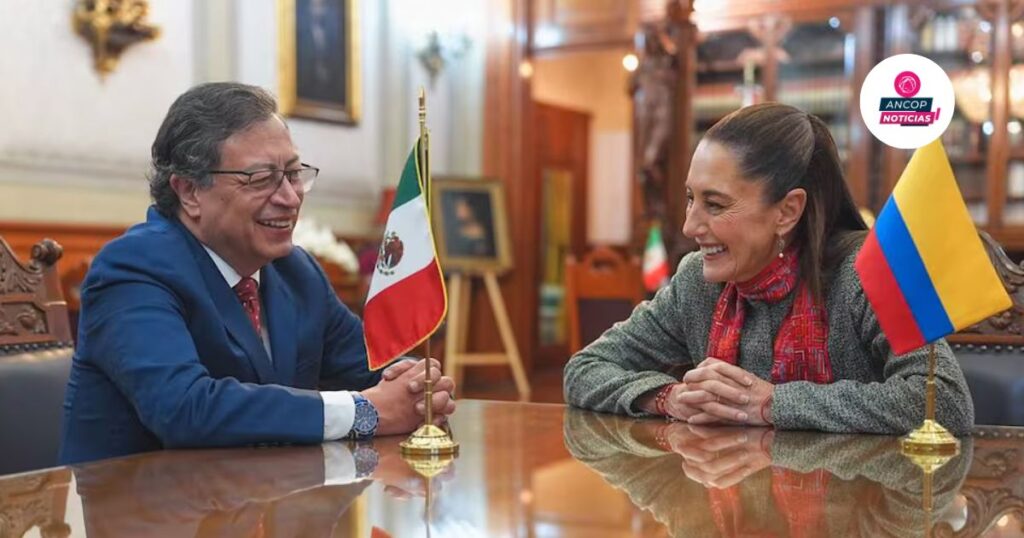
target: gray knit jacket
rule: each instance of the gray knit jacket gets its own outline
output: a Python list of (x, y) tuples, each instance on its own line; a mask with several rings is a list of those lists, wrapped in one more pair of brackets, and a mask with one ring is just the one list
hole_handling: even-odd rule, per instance
[[(895, 357), (866, 298), (853, 264), (856, 255), (849, 255), (825, 281), (825, 290), (829, 332), (828, 349), (835, 382), (824, 386), (800, 380), (775, 386), (771, 415), (776, 429), (901, 434), (918, 427), (923, 421), (928, 358), (927, 347)], [(565, 367), (563, 384), (567, 403), (591, 410), (639, 416), (647, 415), (634, 404), (641, 395), (677, 380), (665, 372), (690, 369), (705, 359), (713, 311), (724, 284), (706, 282), (702, 276), (703, 256), (698, 251), (685, 256), (669, 285), (635, 309), (628, 319), (615, 325), (594, 342), (573, 356)], [(795, 292), (776, 304), (749, 300), (738, 355), (738, 365), (763, 379), (771, 380), (774, 338), (791, 306)], [(949, 345), (943, 340), (936, 342), (936, 420), (957, 435), (968, 435), (973, 424), (974, 410), (965, 380)]]

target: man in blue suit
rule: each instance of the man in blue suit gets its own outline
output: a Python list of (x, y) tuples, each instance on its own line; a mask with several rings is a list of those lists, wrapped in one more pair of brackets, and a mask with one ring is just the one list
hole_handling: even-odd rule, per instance
[[(302, 163), (272, 97), (262, 89), (232, 82), (200, 85), (180, 96), (169, 110), (153, 144), (150, 189), (154, 203), (143, 222), (100, 250), (83, 284), (79, 336), (66, 396), (60, 462), (72, 463), (165, 448), (304, 443), (410, 432), (422, 422), (424, 362), (400, 361), (381, 374), (368, 371), (361, 322), (338, 299), (320, 267), (309, 254), (292, 245), (291, 236), (304, 196), (312, 186), (319, 170)], [(439, 421), (454, 411), (452, 379), (441, 377), (432, 404)]]

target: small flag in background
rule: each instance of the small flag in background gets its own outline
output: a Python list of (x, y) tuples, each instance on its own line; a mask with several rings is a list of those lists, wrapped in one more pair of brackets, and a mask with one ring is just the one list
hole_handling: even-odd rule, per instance
[(667, 252), (663, 242), (659, 223), (655, 221), (651, 227), (643, 256), (643, 277), (645, 288), (651, 292), (656, 291), (667, 284), (668, 278)]
[(374, 370), (381, 368), (427, 339), (442, 324), (447, 308), (447, 297), (431, 231), (430, 222), (418, 160), (420, 139), (415, 146), (404, 167), (386, 225), (364, 310), (364, 331), (369, 369)]
[(984, 319), (1011, 306), (1011, 301), (986, 253), (960, 193), (941, 141), (937, 140), (916, 150), (870, 232), (855, 261), (865, 293), (895, 354), (903, 354)]

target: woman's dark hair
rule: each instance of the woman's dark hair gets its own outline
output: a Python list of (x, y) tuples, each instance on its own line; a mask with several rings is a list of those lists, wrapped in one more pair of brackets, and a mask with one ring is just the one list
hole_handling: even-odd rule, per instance
[(180, 204), (178, 197), (170, 184), (171, 175), (176, 175), (191, 180), (201, 187), (207, 187), (213, 182), (207, 171), (218, 167), (223, 142), (233, 134), (243, 131), (254, 124), (271, 118), (276, 112), (276, 101), (268, 92), (259, 87), (231, 82), (201, 84), (188, 90), (174, 101), (160, 127), (152, 146), (151, 171), (149, 175), (150, 194), (158, 211), (166, 216), (174, 216)]
[(736, 158), (739, 171), (747, 179), (764, 182), (767, 204), (781, 201), (792, 189), (801, 188), (808, 192), (805, 210), (795, 229), (794, 241), (801, 246), (800, 269), (814, 296), (819, 300), (823, 297), (824, 273), (830, 271), (856, 248), (866, 228), (843, 176), (842, 167), (835, 143), (826, 125), (821, 119), (788, 105), (768, 102), (739, 109), (722, 119), (707, 131), (703, 140), (723, 144)]

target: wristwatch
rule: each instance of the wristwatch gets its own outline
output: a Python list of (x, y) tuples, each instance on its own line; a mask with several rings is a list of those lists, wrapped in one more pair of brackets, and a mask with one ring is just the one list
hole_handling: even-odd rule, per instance
[(374, 436), (378, 426), (378, 414), (376, 409), (372, 403), (359, 393), (352, 393), (355, 406), (354, 421), (347, 438), (358, 440), (363, 440), (372, 438)]
[(376, 449), (375, 449), (367, 443), (354, 443), (355, 447), (352, 449), (352, 453), (356, 472), (356, 478), (361, 479), (371, 476), (377, 467), (379, 460), (379, 455)]

